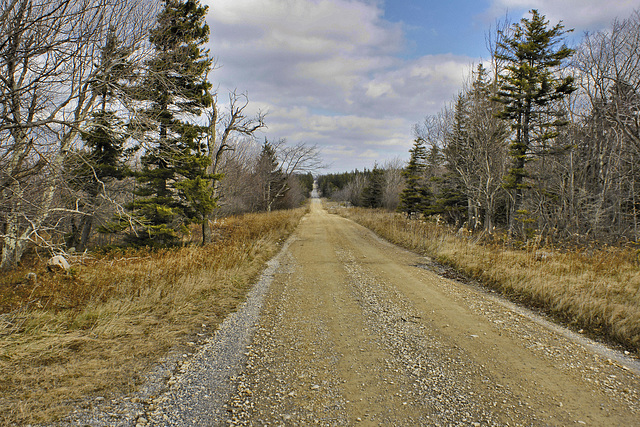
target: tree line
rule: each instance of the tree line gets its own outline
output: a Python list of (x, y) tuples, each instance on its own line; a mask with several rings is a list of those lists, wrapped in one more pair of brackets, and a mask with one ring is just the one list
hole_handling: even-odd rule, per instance
[[(496, 227), (506, 230), (514, 240), (638, 242), (640, 233), (640, 12), (614, 22), (608, 30), (585, 35), (576, 47), (570, 48), (565, 44), (567, 29), (560, 23), (553, 25), (535, 9), (515, 25), (501, 24), (487, 39), (492, 61), (476, 66), (469, 81), (448, 107), (417, 125), (408, 163), (402, 169), (403, 181), (397, 209), (411, 216), (437, 217), (455, 226), (492, 233)], [(350, 177), (339, 177), (340, 184), (324, 188), (325, 193), (346, 201), (344, 189), (357, 186), (358, 179), (361, 190), (371, 184), (371, 177), (356, 173)], [(361, 192), (354, 204), (364, 201)]]
[(1, 268), (8, 268), (18, 263), (27, 249), (35, 245), (53, 250), (75, 248), (80, 251), (100, 240), (99, 235), (119, 235), (117, 241), (134, 245), (163, 246), (181, 243), (196, 225), (201, 226), (203, 243), (211, 241), (210, 221), (217, 215), (297, 206), (311, 189), (313, 179), (310, 173), (320, 166), (318, 148), (304, 144), (289, 145), (285, 140), (258, 142), (256, 133), (265, 127), (265, 113), (248, 114), (248, 94), (234, 91), (221, 103), (210, 79), (217, 65), (207, 48), (209, 28), (205, 20), (207, 9), (196, 0), (164, 0), (160, 2), (129, 0), (82, 0), (78, 1), (6, 0), (0, 10), (0, 236), (2, 240)]

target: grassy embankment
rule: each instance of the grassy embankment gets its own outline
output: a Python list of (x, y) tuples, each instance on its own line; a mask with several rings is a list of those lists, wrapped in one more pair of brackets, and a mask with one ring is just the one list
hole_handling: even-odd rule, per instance
[(502, 244), (479, 243), (477, 239), (458, 236), (450, 229), (433, 223), (415, 220), (407, 220), (402, 214), (353, 208), (338, 208), (337, 213), (351, 219), (372, 230), (382, 237), (396, 244), (430, 257), (443, 264), (451, 267), (516, 301), (538, 308), (570, 326), (604, 338), (640, 354), (640, 269), (637, 250), (609, 247), (587, 252), (583, 250), (559, 250), (532, 248), (525, 250), (514, 250)]
[[(0, 276), (0, 382), (0, 425), (55, 421), (85, 397), (112, 396), (133, 391), (149, 368), (172, 348), (184, 347), (186, 352), (197, 333), (213, 333), (225, 316), (236, 309), (263, 268), (265, 262), (275, 254), (283, 241), (297, 225), (305, 209), (264, 214), (247, 215), (223, 220), (215, 229), (216, 243), (205, 247), (193, 246), (155, 251), (135, 250), (112, 251), (83, 260), (76, 259), (69, 274), (46, 272), (44, 261), (35, 257), (18, 268)], [(35, 283), (24, 278), (29, 271), (38, 274)]]

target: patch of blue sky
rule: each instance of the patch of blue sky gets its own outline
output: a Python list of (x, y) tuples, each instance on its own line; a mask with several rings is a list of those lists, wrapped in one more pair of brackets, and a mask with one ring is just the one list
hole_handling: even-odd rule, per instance
[(464, 55), (474, 58), (487, 57), (485, 36), (490, 26), (494, 24), (487, 18), (485, 13), (490, 4), (489, 0), (384, 0), (384, 19), (395, 23), (400, 22), (403, 26), (407, 43), (403, 57), (409, 59), (429, 55), (452, 53), (458, 55)]

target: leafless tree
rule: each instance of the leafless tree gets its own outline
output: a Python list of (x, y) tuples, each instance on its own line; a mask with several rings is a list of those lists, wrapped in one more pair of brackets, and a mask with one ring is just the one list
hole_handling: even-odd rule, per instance
[(295, 174), (313, 173), (324, 167), (319, 150), (317, 146), (304, 143), (298, 143), (294, 145), (288, 145), (285, 139), (281, 139), (273, 144), (282, 178), (272, 189), (270, 183), (264, 183), (271, 188), (267, 201), (266, 206), (267, 211), (271, 211), (275, 202), (284, 196), (289, 189), (289, 183)]
[(462, 146), (456, 147), (449, 146), (446, 150), (450, 163), (458, 173), (465, 186), (468, 199), (468, 225), (475, 230), (482, 222), (485, 231), (490, 233), (495, 225), (494, 220), (499, 198), (505, 193), (502, 184), (508, 165), (508, 152), (507, 145), (508, 127), (495, 116), (497, 107), (492, 100), (494, 87), (491, 83), (492, 79), (484, 75), (485, 71), (480, 65), (471, 88), (462, 96), (466, 101), (462, 107), (464, 111), (465, 129)]
[[(147, 35), (140, 26), (148, 21), (146, 14), (154, 8), (147, 4), (129, 0), (66, 0), (51, 2), (40, 0), (5, 0), (0, 3), (0, 131), (0, 198), (3, 209), (1, 213), (2, 256), (0, 268), (7, 268), (19, 261), (28, 244), (43, 240), (43, 229), (54, 213), (65, 209), (56, 205), (56, 196), (61, 183), (60, 172), (67, 156), (77, 141), (78, 134), (90, 116), (98, 95), (91, 89), (100, 71), (100, 53), (110, 27), (116, 28), (121, 39), (131, 44), (133, 52)], [(27, 197), (30, 188), (37, 188), (36, 197)]]
[(637, 166), (640, 162), (640, 11), (635, 11), (628, 19), (614, 21), (610, 30), (586, 35), (574, 59), (574, 66), (578, 71), (581, 94), (587, 103), (578, 104), (583, 133), (578, 131), (577, 156), (586, 167), (582, 167), (572, 176), (578, 189), (577, 194), (581, 196), (581, 211), (589, 214), (585, 219), (589, 225), (586, 231), (600, 237), (616, 228), (618, 236), (625, 235), (630, 228), (635, 240), (640, 239), (638, 189), (640, 185), (640, 175)]
[(384, 171), (384, 184), (382, 196), (382, 206), (386, 209), (393, 211), (397, 209), (400, 202), (400, 194), (403, 190), (405, 181), (402, 172), (404, 168), (404, 164), (400, 159), (396, 158), (384, 163), (382, 167)]
[(365, 174), (356, 174), (351, 181), (350, 181), (340, 190), (335, 192), (331, 197), (335, 200), (347, 202), (354, 206), (361, 206), (362, 200), (362, 195), (365, 188), (367, 184), (367, 180)]
[(255, 211), (259, 210), (259, 182), (254, 172), (256, 163), (259, 156), (260, 146), (253, 137), (234, 139), (231, 149), (224, 152), (219, 163), (219, 171), (224, 177), (219, 182), (217, 190), (219, 208), (215, 214), (221, 216)]
[[(231, 91), (228, 96), (229, 97), (226, 112), (215, 97), (211, 108), (207, 111), (208, 117), (207, 148), (210, 159), (210, 164), (207, 171), (209, 175), (216, 176), (221, 174), (225, 160), (225, 153), (236, 150), (238, 146), (238, 141), (244, 141), (251, 142), (259, 130), (266, 127), (265, 118), (267, 113), (260, 111), (253, 115), (248, 115), (246, 110), (249, 105), (248, 94)], [(211, 182), (211, 190), (214, 198), (220, 198), (221, 179), (216, 179)], [(211, 242), (211, 229), (206, 221), (203, 225), (203, 241), (207, 243)]]

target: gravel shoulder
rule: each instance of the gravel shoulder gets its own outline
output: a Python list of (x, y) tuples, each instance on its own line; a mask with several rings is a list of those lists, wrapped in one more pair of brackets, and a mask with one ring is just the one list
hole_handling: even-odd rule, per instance
[[(429, 260), (385, 242), (366, 229), (346, 219), (327, 213), (316, 198), (311, 210), (263, 276), (246, 303), (195, 354), (178, 363), (168, 381), (142, 399), (138, 412), (117, 425), (292, 425), (496, 426), (501, 425), (565, 426), (572, 425), (616, 426), (640, 424), (640, 378), (633, 363), (617, 352), (593, 352), (593, 345), (539, 319), (476, 287), (443, 278), (428, 268)], [(89, 425), (115, 425), (96, 422)]]

